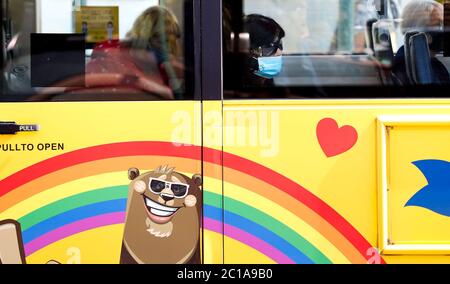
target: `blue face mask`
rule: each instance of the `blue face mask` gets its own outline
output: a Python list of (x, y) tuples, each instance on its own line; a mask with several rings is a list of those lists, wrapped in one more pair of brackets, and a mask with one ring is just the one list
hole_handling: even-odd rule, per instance
[(258, 60), (259, 70), (255, 72), (256, 75), (269, 79), (271, 79), (279, 75), (282, 69), (283, 61), (282, 56), (273, 56), (269, 57), (259, 57)]

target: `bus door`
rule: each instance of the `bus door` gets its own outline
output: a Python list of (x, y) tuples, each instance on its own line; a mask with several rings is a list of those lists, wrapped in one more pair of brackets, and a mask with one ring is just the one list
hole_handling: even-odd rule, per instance
[[(433, 263), (449, 261), (450, 223), (448, 208), (448, 180), (450, 157), (450, 102), (448, 98), (448, 59), (439, 48), (439, 40), (433, 41), (436, 30), (432, 22), (427, 26), (416, 25), (417, 35), (409, 39), (402, 28), (412, 19), (400, 16), (405, 9), (412, 9), (415, 1), (243, 0), (239, 1), (223, 0), (222, 5), (222, 21), (223, 33), (223, 145), (224, 263)], [(424, 11), (415, 9), (417, 19), (424, 16)], [(437, 5), (436, 16), (442, 7)]]
[(203, 253), (203, 198), (201, 134), (201, 92), (197, 86), (201, 75), (193, 73), (197, 65), (194, 56), (199, 30), (193, 30), (197, 4), (192, 1), (167, 1), (145, 0), (130, 1), (62, 0), (15, 0), (1, 1), (2, 23), (2, 82), (0, 98), (0, 238), (1, 262), (46, 263), (51, 260), (60, 263), (202, 263), (208, 252)]

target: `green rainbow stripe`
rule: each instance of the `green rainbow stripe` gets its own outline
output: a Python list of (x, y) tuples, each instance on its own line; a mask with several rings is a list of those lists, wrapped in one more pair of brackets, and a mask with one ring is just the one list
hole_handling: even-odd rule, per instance
[(17, 220), (21, 225), (23, 231), (24, 231), (37, 224), (45, 220), (71, 210), (84, 206), (101, 202), (126, 198), (128, 193), (128, 185), (123, 185), (121, 186), (117, 186), (98, 189), (82, 193), (68, 197), (42, 207), (24, 216)]
[[(236, 200), (224, 196), (224, 210), (228, 211), (252, 221), (266, 228), (287, 241), (292, 245), (311, 259), (314, 263), (331, 264), (331, 261), (321, 252), (309, 242), (289, 227), (267, 214), (255, 208)], [(219, 205), (223, 196), (208, 192), (204, 192), (205, 204), (210, 205), (209, 201)], [(227, 223), (226, 218), (223, 222)]]

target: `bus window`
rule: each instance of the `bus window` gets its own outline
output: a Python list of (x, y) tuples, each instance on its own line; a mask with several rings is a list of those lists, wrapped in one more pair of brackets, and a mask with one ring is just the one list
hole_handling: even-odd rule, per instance
[(190, 36), (185, 38), (184, 33), (192, 34), (193, 25), (185, 17), (185, 3), (190, 1), (178, 0), (136, 0), (132, 1), (114, 0), (17, 0), (13, 1), (2, 1), (3, 24), (2, 29), (6, 43), (4, 47), (2, 65), (3, 69), (1, 101), (43, 101), (154, 100), (191, 100), (194, 96), (192, 88), (193, 74), (193, 48), (185, 49), (193, 44)]
[[(442, 89), (448, 88), (450, 64), (450, 59), (444, 56), (443, 47), (445, 31), (443, 27), (444, 10), (440, 1), (410, 0), (355, 0), (349, 1), (331, 0), (283, 0), (248, 0), (236, 1), (226, 0), (223, 5), (224, 71), (224, 97), (228, 99), (251, 98), (307, 98), (362, 97), (366, 98), (427, 96), (420, 87), (424, 86)], [(433, 93), (444, 95), (450, 93), (445, 91)]]

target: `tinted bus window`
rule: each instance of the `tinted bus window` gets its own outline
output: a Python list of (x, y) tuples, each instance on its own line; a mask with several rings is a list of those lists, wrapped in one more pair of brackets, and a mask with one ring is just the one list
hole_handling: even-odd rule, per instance
[(191, 1), (177, 0), (132, 0), (16, 0), (14, 1), (2, 1), (2, 15), (4, 19), (2, 26), (4, 42), (2, 64), (3, 68), (1, 101), (59, 101), (144, 100), (189, 100), (194, 98), (193, 83), (193, 43), (192, 36), (184, 36), (193, 34), (192, 15), (187, 15)]
[(432, 96), (448, 96), (450, 59), (444, 51), (446, 32), (444, 25), (444, 7), (439, 1), (415, 0), (355, 0), (349, 1), (331, 0), (247, 0), (237, 1), (225, 0), (223, 5), (224, 73), (225, 99), (252, 98), (311, 98), (344, 97), (405, 97), (430, 96), (429, 90), (436, 89)]

